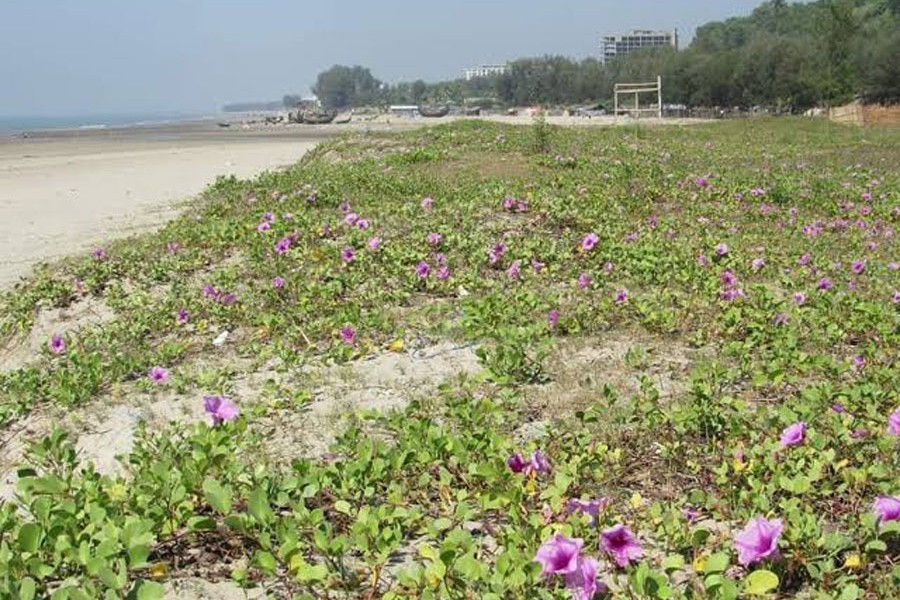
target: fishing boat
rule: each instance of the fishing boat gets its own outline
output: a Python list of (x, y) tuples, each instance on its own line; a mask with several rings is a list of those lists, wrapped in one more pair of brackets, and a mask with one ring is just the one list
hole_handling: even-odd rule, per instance
[(306, 124), (327, 124), (332, 122), (337, 115), (336, 111), (304, 111), (299, 116), (299, 122)]
[(418, 109), (419, 114), (424, 117), (435, 118), (445, 117), (450, 112), (450, 108), (446, 104), (441, 106), (419, 106)]

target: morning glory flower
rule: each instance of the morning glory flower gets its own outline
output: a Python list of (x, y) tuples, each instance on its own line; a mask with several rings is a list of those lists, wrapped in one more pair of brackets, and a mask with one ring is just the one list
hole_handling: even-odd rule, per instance
[(599, 237), (596, 233), (592, 232), (586, 235), (582, 240), (581, 245), (581, 249), (584, 251), (589, 251), (593, 249), (597, 244), (599, 240)]
[(421, 201), (421, 207), (426, 210), (428, 210), (432, 209), (434, 200), (430, 197), (424, 197)]
[(107, 258), (107, 254), (103, 248), (98, 247), (94, 249), (93, 253), (92, 253), (94, 258), (98, 260), (103, 260)]
[(573, 572), (564, 574), (564, 581), (566, 586), (572, 594), (573, 600), (591, 600), (598, 594), (606, 594), (608, 588), (605, 583), (597, 580), (597, 575), (599, 568), (599, 564), (597, 560), (590, 557), (579, 557), (576, 568)]
[(189, 319), (189, 313), (185, 308), (181, 308), (178, 312), (177, 317), (177, 322), (183, 325), (188, 323)]
[(180, 243), (172, 241), (167, 243), (167, 253), (170, 255), (174, 255), (178, 253), (180, 249)]
[(748, 566), (764, 559), (778, 555), (778, 540), (783, 530), (783, 523), (781, 519), (768, 520), (762, 517), (757, 517), (749, 521), (744, 530), (735, 536), (734, 540), (738, 553), (738, 560), (741, 565)]
[(609, 506), (611, 502), (608, 498), (603, 497), (598, 499), (585, 501), (578, 499), (570, 499), (567, 504), (566, 511), (569, 514), (576, 512), (589, 515), (592, 527), (595, 523), (600, 513), (605, 511)]
[(545, 577), (556, 574), (570, 574), (576, 572), (580, 552), (583, 546), (583, 540), (576, 538), (568, 538), (560, 534), (556, 534), (549, 540), (540, 546), (533, 560), (541, 565), (541, 576)]
[(583, 273), (579, 275), (579, 276), (577, 281), (578, 285), (581, 289), (585, 289), (589, 287), (592, 282), (592, 278), (587, 273)]
[(343, 262), (348, 264), (352, 262), (355, 258), (355, 253), (353, 247), (344, 247), (341, 252), (341, 258)]
[(432, 246), (437, 246), (441, 244), (442, 239), (442, 235), (436, 232), (432, 232), (427, 235), (427, 242)]
[(51, 352), (56, 355), (60, 355), (66, 351), (66, 343), (62, 335), (58, 333), (54, 333), (51, 337), (48, 343), (48, 347)]
[(819, 281), (816, 288), (822, 291), (826, 291), (832, 288), (833, 286), (832, 282), (826, 277), (822, 277)]
[(278, 255), (284, 255), (289, 250), (291, 246), (293, 241), (291, 237), (285, 237), (280, 240), (276, 243), (275, 250)]
[(340, 331), (340, 336), (343, 343), (347, 345), (353, 345), (355, 341), (356, 337), (356, 330), (349, 326), (344, 326)]
[(728, 245), (724, 243), (719, 243), (715, 248), (715, 252), (718, 257), (724, 257), (729, 253), (729, 249)]
[(798, 307), (799, 305), (803, 305), (806, 301), (806, 297), (804, 293), (800, 292), (797, 292), (793, 294), (793, 299), (796, 305), (797, 303)]
[(877, 498), (873, 504), (873, 511), (878, 518), (878, 522), (881, 523), (900, 520), (900, 497), (894, 497), (882, 496)]
[(520, 275), (519, 261), (514, 261), (506, 271), (508, 277), (513, 280), (518, 280)]
[(356, 223), (356, 227), (361, 230), (365, 230), (369, 229), (370, 225), (369, 221), (361, 218)]
[(428, 277), (430, 273), (430, 267), (428, 263), (424, 261), (421, 261), (416, 267), (415, 269), (416, 275), (421, 279), (429, 278)]
[(527, 471), (537, 474), (548, 474), (551, 470), (551, 466), (546, 456), (542, 451), (538, 449), (533, 452), (530, 458), (529, 464), (526, 468)]
[(505, 253), (506, 249), (505, 245), (501, 243), (498, 243), (489, 250), (489, 262), (492, 266), (499, 262), (502, 257)]
[(851, 263), (851, 269), (854, 274), (858, 275), (862, 274), (865, 270), (866, 266), (866, 262), (863, 260), (856, 260)]
[(154, 366), (149, 370), (148, 375), (149, 379), (155, 383), (159, 384), (164, 383), (170, 378), (170, 374), (165, 368), (158, 366)]
[(601, 534), (601, 547), (614, 561), (620, 567), (626, 567), (633, 561), (639, 560), (642, 556), (642, 549), (640, 543), (631, 531), (623, 525), (620, 524), (605, 530)]
[(623, 288), (617, 290), (615, 294), (614, 300), (615, 304), (620, 305), (627, 302), (629, 295), (627, 289)]
[(437, 276), (439, 280), (447, 280), (450, 276), (450, 271), (449, 266), (443, 265), (438, 268)]
[(802, 422), (798, 422), (784, 429), (780, 438), (780, 444), (782, 448), (785, 448), (799, 444), (803, 442), (805, 438), (806, 428), (806, 423)]
[(344, 224), (352, 227), (356, 225), (361, 218), (355, 213), (351, 212), (346, 215), (343, 220)]
[(521, 453), (516, 453), (506, 459), (506, 463), (509, 469), (514, 473), (518, 474), (524, 472), (527, 466), (527, 462), (524, 459)]
[(273, 278), (272, 283), (274, 289), (279, 290), (283, 288), (285, 284), (285, 280), (281, 277), (279, 276), (275, 276), (277, 277)]
[(888, 421), (888, 427), (887, 431), (889, 436), (900, 436), (900, 407), (889, 416)]
[(758, 271), (762, 269), (766, 265), (766, 261), (762, 258), (755, 258), (751, 263), (751, 267), (753, 271)]
[(271, 224), (267, 221), (262, 221), (257, 227), (257, 231), (260, 233), (264, 233), (270, 230), (271, 228)]
[(559, 320), (560, 314), (559, 310), (555, 309), (551, 309), (548, 314), (548, 322), (551, 328), (556, 326)]
[(236, 419), (239, 413), (239, 408), (230, 400), (226, 398), (218, 396), (206, 396), (204, 399), (204, 406), (205, 410), (212, 418), (214, 426)]
[(372, 251), (377, 251), (380, 247), (382, 241), (380, 237), (371, 237), (367, 243), (368, 249)]

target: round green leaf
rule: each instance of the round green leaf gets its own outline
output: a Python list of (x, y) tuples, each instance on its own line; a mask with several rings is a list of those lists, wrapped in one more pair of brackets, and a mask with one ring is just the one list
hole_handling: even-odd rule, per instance
[(758, 570), (749, 574), (744, 582), (744, 593), (751, 595), (764, 595), (778, 588), (779, 582), (777, 575), (767, 570)]

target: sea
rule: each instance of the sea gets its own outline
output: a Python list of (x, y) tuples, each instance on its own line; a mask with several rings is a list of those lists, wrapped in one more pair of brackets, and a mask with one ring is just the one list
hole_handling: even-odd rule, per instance
[(214, 115), (197, 113), (137, 113), (135, 114), (107, 114), (72, 116), (19, 116), (9, 117), (0, 115), (0, 135), (15, 134), (32, 131), (88, 129), (99, 129), (111, 127), (123, 127), (149, 125), (157, 125), (202, 119), (214, 118)]

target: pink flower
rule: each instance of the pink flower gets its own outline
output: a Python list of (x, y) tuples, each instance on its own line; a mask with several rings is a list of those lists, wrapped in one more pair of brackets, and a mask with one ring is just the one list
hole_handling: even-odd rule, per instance
[(170, 255), (174, 255), (178, 253), (180, 249), (180, 245), (176, 242), (168, 242), (167, 247), (167, 253)]
[(280, 276), (276, 276), (272, 281), (272, 285), (274, 289), (279, 290), (283, 288), (285, 284), (285, 280), (281, 277)]
[(698, 266), (703, 267), (704, 267), (708, 266), (709, 262), (707, 258), (703, 255), (702, 254), (697, 257), (697, 262)]
[(506, 271), (508, 277), (513, 280), (518, 280), (520, 275), (519, 261), (514, 261)]
[(607, 584), (597, 580), (597, 573), (599, 569), (599, 563), (594, 559), (590, 557), (579, 557), (576, 568), (573, 572), (564, 575), (564, 581), (566, 586), (572, 594), (573, 600), (591, 600), (598, 594), (605, 594), (608, 590)]
[(757, 517), (749, 521), (744, 530), (735, 536), (734, 540), (738, 553), (738, 560), (741, 565), (748, 566), (764, 559), (778, 555), (778, 540), (783, 530), (783, 524), (781, 519), (768, 520), (762, 517)]
[(805, 438), (806, 428), (805, 422), (798, 422), (784, 429), (780, 438), (780, 444), (783, 449), (791, 446), (797, 445), (803, 442)]
[(432, 246), (439, 246), (442, 240), (442, 235), (436, 232), (432, 232), (427, 235), (427, 242)]
[(560, 313), (558, 309), (551, 309), (548, 314), (548, 322), (551, 328), (556, 327), (559, 321)]
[(541, 576), (545, 577), (555, 574), (561, 574), (565, 575), (574, 573), (578, 567), (579, 555), (583, 545), (583, 540), (568, 538), (560, 534), (556, 534), (549, 540), (540, 546), (533, 560), (541, 565)]
[(341, 258), (343, 262), (348, 264), (352, 262), (355, 258), (355, 250), (351, 247), (344, 247), (341, 252)]
[(51, 337), (48, 343), (48, 347), (51, 352), (56, 355), (60, 355), (66, 351), (66, 343), (62, 335), (58, 333), (54, 333)]
[(590, 251), (595, 247), (599, 240), (599, 238), (597, 234), (593, 232), (586, 234), (581, 243), (581, 249), (584, 251)]
[(614, 299), (614, 303), (620, 305), (627, 302), (629, 295), (627, 289), (623, 288), (616, 291)]
[(94, 249), (93, 253), (92, 253), (95, 259), (100, 260), (104, 260), (107, 258), (107, 254), (103, 248), (99, 248), (99, 247)]
[(757, 271), (761, 270), (765, 266), (766, 262), (763, 258), (755, 258), (751, 263), (752, 270)]
[(189, 313), (185, 308), (181, 308), (178, 312), (177, 317), (177, 322), (183, 325), (189, 323)]
[(343, 220), (344, 224), (351, 226), (355, 226), (361, 218), (355, 213), (351, 212), (346, 214)]
[(502, 243), (496, 243), (489, 251), (489, 264), (494, 265), (498, 263), (505, 253), (507, 247)]
[(450, 271), (449, 266), (443, 265), (438, 268), (437, 276), (439, 280), (447, 280), (450, 276)]
[(540, 261), (534, 258), (531, 263), (532, 268), (535, 274), (540, 274), (542, 270), (546, 267), (546, 263)]
[(856, 260), (851, 263), (851, 269), (854, 274), (858, 275), (862, 274), (865, 270), (866, 266), (866, 262), (863, 260)]
[(421, 279), (425, 279), (429, 277), (430, 271), (430, 267), (428, 263), (424, 261), (422, 261), (416, 266), (415, 271), (416, 275)]
[(376, 236), (369, 239), (367, 246), (369, 250), (374, 252), (379, 250), (382, 241), (381, 238)]
[(894, 497), (882, 496), (877, 498), (873, 504), (873, 511), (878, 518), (878, 522), (881, 523), (900, 520), (900, 497)]
[(821, 291), (827, 291), (833, 287), (833, 285), (827, 277), (822, 277), (819, 281), (817, 285), (817, 289)]
[(204, 406), (205, 410), (212, 418), (214, 425), (218, 425), (224, 422), (228, 422), (236, 419), (239, 413), (239, 408), (230, 400), (226, 398), (217, 396), (206, 396), (204, 399)]
[(369, 229), (370, 225), (369, 221), (361, 218), (356, 223), (356, 227), (361, 230), (365, 230)]
[(724, 257), (729, 253), (729, 249), (728, 245), (724, 243), (719, 243), (715, 248), (715, 252), (718, 257)]
[(797, 292), (793, 294), (793, 299), (795, 303), (799, 306), (804, 304), (806, 301), (806, 295), (801, 292)]
[(583, 273), (579, 275), (577, 282), (578, 286), (582, 289), (586, 289), (590, 286), (592, 282), (592, 278), (587, 273)]
[(800, 266), (804, 266), (808, 265), (811, 259), (810, 255), (808, 254), (803, 254), (798, 258), (797, 262)]
[(160, 384), (166, 382), (170, 377), (170, 373), (164, 368), (159, 366), (155, 366), (150, 369), (148, 373), (148, 377), (155, 383)]
[(271, 224), (267, 221), (262, 221), (257, 227), (257, 231), (260, 233), (264, 233), (270, 230), (271, 228)]
[(529, 464), (526, 468), (526, 471), (536, 474), (546, 474), (550, 473), (552, 468), (546, 455), (539, 448), (532, 453)]
[(896, 437), (900, 435), (900, 407), (889, 416), (888, 421), (888, 427), (887, 429), (888, 435)]
[(424, 197), (421, 201), (421, 206), (423, 209), (428, 210), (432, 209), (434, 200), (430, 197)]
[(520, 453), (516, 453), (506, 459), (506, 463), (509, 469), (514, 473), (518, 474), (523, 472), (527, 466), (527, 464), (523, 457)]
[(566, 511), (569, 514), (577, 512), (589, 515), (591, 518), (591, 523), (594, 524), (600, 513), (605, 511), (611, 503), (610, 499), (604, 497), (595, 500), (583, 501), (579, 499), (570, 499), (567, 504)]
[(627, 567), (632, 561), (636, 561), (642, 557), (642, 549), (637, 539), (631, 531), (626, 527), (620, 524), (605, 530), (601, 534), (601, 546), (604, 551), (613, 558), (614, 562), (620, 567)]
[(349, 326), (344, 326), (340, 331), (340, 336), (343, 343), (347, 345), (354, 345), (356, 338), (356, 330)]

